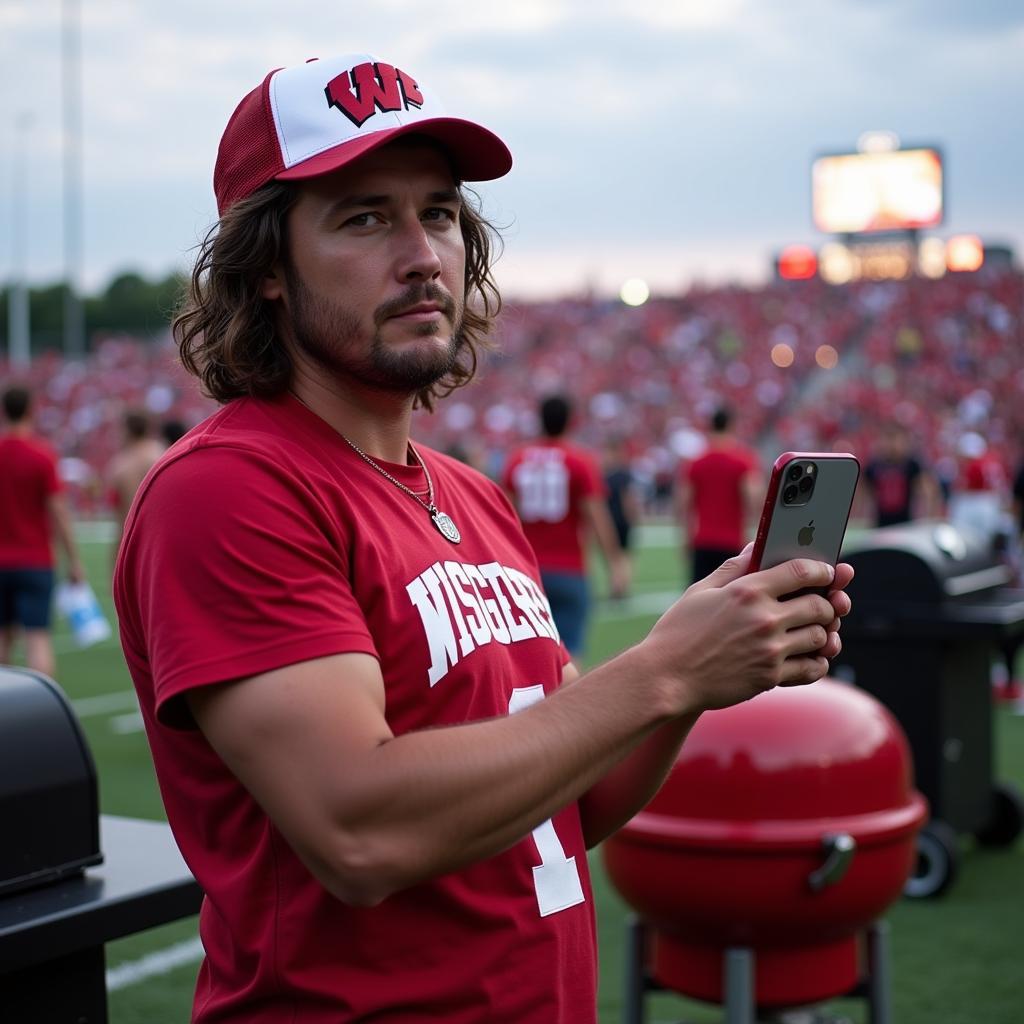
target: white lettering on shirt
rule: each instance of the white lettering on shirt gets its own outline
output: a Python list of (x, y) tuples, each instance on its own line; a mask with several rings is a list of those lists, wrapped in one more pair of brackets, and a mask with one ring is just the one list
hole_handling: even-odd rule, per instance
[(442, 594), (436, 563), (407, 585), (407, 592), (420, 615), (430, 652), (431, 664), (429, 671), (429, 684), (432, 688), (446, 673), (450, 665), (456, 663), (459, 658), (450, 609)]
[(448, 561), (436, 562), (407, 584), (406, 591), (420, 617), (430, 658), (428, 682), (432, 688), (462, 659), (478, 647), (493, 641), (505, 645), (541, 637), (559, 641), (548, 602), (540, 586), (525, 573), (493, 562), (477, 565)]

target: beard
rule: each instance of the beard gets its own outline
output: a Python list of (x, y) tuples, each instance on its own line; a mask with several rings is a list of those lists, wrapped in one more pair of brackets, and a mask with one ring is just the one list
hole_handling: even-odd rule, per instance
[[(413, 394), (431, 386), (453, 370), (463, 346), (461, 309), (449, 293), (432, 283), (410, 286), (402, 295), (379, 306), (372, 315), (375, 327), (368, 350), (363, 351), (365, 332), (355, 311), (325, 297), (314, 295), (290, 269), (286, 271), (286, 282), (292, 300), (291, 319), (292, 336), (298, 349), (326, 370), (346, 377), (361, 385), (392, 393)], [(446, 346), (422, 345), (408, 341), (399, 346), (388, 346), (379, 331), (389, 317), (423, 301), (437, 303), (451, 326), (451, 335)], [(426, 338), (438, 335), (442, 326), (437, 323), (417, 324), (414, 334)]]

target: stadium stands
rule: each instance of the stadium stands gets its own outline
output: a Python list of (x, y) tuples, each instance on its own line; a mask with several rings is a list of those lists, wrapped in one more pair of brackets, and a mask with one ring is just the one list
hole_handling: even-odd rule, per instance
[[(627, 437), (639, 472), (648, 482), (670, 479), (678, 459), (692, 453), (710, 409), (724, 400), (738, 410), (738, 432), (771, 459), (777, 451), (846, 448), (866, 456), (881, 423), (894, 419), (909, 428), (923, 456), (952, 476), (958, 437), (967, 430), (979, 432), (1008, 465), (1024, 456), (1024, 274), (1000, 268), (943, 277), (830, 286), (818, 280), (779, 282), (757, 289), (695, 287), (679, 297), (656, 297), (639, 308), (593, 297), (541, 302), (508, 301), (499, 321), (499, 351), (488, 356), (476, 382), (442, 402), (434, 415), (418, 414), (414, 436), (437, 447), (457, 452), (496, 476), (507, 448), (533, 430), (537, 395), (568, 387), (578, 397), (578, 437), (596, 446), (613, 434)], [(161, 344), (145, 344), (128, 336), (94, 338), (92, 352), (84, 362), (68, 362), (52, 351), (37, 357), (27, 373), (17, 374), (39, 393), (38, 428), (57, 448), (80, 515), (105, 514), (104, 469), (119, 444), (121, 416), (127, 406), (146, 406), (157, 420), (176, 418), (192, 425), (214, 408), (179, 366), (169, 337)], [(837, 350), (840, 359), (833, 370), (820, 367), (815, 357), (823, 344)], [(785, 367), (772, 360), (778, 346), (788, 346), (793, 362)]]

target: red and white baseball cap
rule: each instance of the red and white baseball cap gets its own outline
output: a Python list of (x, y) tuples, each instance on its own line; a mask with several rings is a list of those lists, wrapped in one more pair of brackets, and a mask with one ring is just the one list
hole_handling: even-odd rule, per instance
[(294, 180), (318, 176), (338, 168), (401, 135), (416, 132), (435, 138), (448, 149), (457, 176), (464, 181), (490, 180), (505, 175), (513, 164), (509, 150), (496, 135), (472, 121), (448, 116), (436, 97), (409, 73), (368, 55), (360, 54), (312, 60), (300, 66), (272, 71), (237, 107), (221, 138), (214, 174), (214, 189), (221, 216), (236, 202), (273, 180)]

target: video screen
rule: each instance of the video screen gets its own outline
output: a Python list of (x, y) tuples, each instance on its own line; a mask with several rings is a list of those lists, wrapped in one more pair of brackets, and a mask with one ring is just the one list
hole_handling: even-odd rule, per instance
[(934, 227), (942, 223), (943, 215), (943, 166), (941, 153), (933, 148), (915, 148), (885, 152), (830, 155), (817, 158), (812, 165), (812, 199), (814, 224), (819, 230), (829, 233), (862, 233)]

